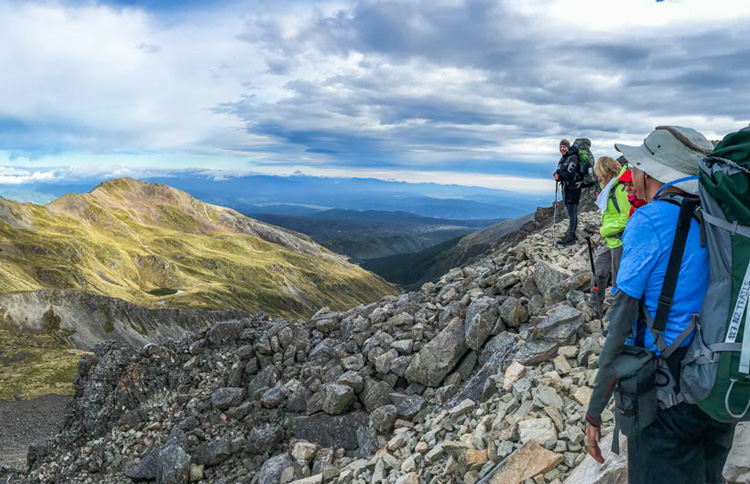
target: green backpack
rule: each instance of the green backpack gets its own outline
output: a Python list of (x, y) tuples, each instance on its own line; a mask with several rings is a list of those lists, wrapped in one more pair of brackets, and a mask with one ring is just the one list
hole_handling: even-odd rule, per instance
[(710, 280), (694, 338), (682, 363), (680, 390), (686, 401), (698, 404), (703, 411), (716, 420), (724, 422), (750, 421), (750, 303), (750, 187), (750, 128), (745, 128), (727, 136), (699, 164), (699, 177), (702, 225), (702, 238), (709, 248)]
[(583, 188), (591, 187), (596, 185), (597, 179), (594, 173), (594, 157), (591, 151), (591, 141), (586, 138), (580, 138), (575, 140), (571, 148), (571, 150), (577, 154), (579, 159), (579, 177), (580, 179), (579, 186)]

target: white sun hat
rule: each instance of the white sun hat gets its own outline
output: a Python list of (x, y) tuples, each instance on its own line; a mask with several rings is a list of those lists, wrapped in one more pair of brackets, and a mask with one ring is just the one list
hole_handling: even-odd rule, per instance
[[(631, 146), (619, 144), (615, 144), (615, 149), (623, 154), (627, 161), (633, 166), (659, 181), (666, 184), (688, 177), (692, 177), (698, 175), (698, 163), (702, 157), (711, 153), (714, 145), (700, 133), (694, 129), (676, 126), (658, 126), (650, 133), (641, 146)], [(682, 181), (674, 186), (694, 195), (698, 194), (698, 180)]]

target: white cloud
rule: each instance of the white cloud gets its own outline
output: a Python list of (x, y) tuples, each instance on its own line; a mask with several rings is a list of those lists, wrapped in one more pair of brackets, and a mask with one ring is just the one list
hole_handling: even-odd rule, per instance
[(0, 185), (18, 185), (35, 182), (49, 182), (54, 181), (57, 179), (55, 170), (48, 171), (38, 170), (33, 171), (20, 169), (13, 167), (4, 167), (0, 166)]
[(39, 140), (40, 144), (60, 145), (71, 150), (116, 151), (202, 148), (212, 150), (226, 142), (247, 143), (242, 124), (235, 117), (210, 111), (217, 104), (236, 100), (246, 92), (241, 82), (264, 70), (265, 65), (252, 46), (235, 38), (244, 25), (241, 18), (224, 17), (166, 26), (159, 24), (145, 12), (133, 9), (117, 10), (102, 6), (66, 7), (57, 4), (1, 3), (0, 8), (0, 79), (1, 118), (21, 120), (31, 126), (50, 127), (49, 140)]
[[(750, 29), (750, 2), (735, 0), (610, 0), (530, 0), (522, 2), (410, 1), (343, 0), (312, 3), (300, 1), (238, 3), (172, 16), (133, 8), (117, 9), (94, 3), (79, 5), (0, 1), (0, 149), (40, 165), (87, 164), (83, 171), (100, 170), (99, 176), (122, 176), (163, 162), (170, 167), (185, 167), (200, 159), (206, 168), (247, 167), (273, 173), (313, 169), (336, 176), (352, 173), (411, 181), (455, 182), (511, 189), (533, 187), (548, 190), (547, 167), (555, 162), (559, 137), (592, 137), (595, 155), (612, 154), (614, 141), (638, 144), (655, 125), (670, 123), (695, 127), (714, 139), (746, 123), (748, 69), (746, 39)], [(41, 175), (30, 171), (0, 175), (0, 184)], [(73, 169), (44, 176), (77, 176)], [(111, 164), (125, 167), (111, 172)]]

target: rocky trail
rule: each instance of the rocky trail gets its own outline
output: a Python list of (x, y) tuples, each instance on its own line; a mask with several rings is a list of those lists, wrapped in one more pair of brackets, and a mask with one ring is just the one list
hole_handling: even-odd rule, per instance
[(48, 395), (30, 400), (10, 401), (0, 401), (0, 466), (21, 468), (25, 466), (28, 447), (37, 441), (49, 439), (55, 436), (62, 426), (67, 403), (72, 399), (66, 396)]
[[(451, 270), (438, 283), (427, 283), (419, 290), (339, 313), (323, 309), (307, 321), (256, 317), (221, 322), (168, 343), (137, 348), (104, 341), (79, 363), (75, 396), (59, 436), (30, 447), (27, 470), (0, 470), (1, 483), (123, 483), (155, 481), (161, 483), (386, 483), (395, 484), (482, 483), (627, 483), (624, 456), (610, 456), (603, 467), (586, 456), (584, 445), (584, 418), (603, 338), (596, 314), (584, 303), (590, 280), (588, 257), (583, 246), (555, 247), (548, 227), (549, 211), (539, 210), (535, 221), (512, 237), (501, 240), (490, 254), (464, 267)], [(742, 427), (725, 473), (732, 482), (750, 482), (750, 431)], [(584, 212), (580, 223), (583, 230), (594, 231), (599, 216)], [(611, 439), (613, 414), (605, 410), (603, 433)]]

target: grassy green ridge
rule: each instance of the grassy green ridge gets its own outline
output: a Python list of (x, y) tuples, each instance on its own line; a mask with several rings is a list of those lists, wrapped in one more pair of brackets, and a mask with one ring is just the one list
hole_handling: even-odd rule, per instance
[[(165, 186), (121, 179), (108, 182), (86, 195), (67, 195), (46, 206), (3, 201), (12, 217), (0, 223), (0, 292), (29, 291), (44, 288), (78, 289), (126, 300), (140, 305), (218, 309), (235, 308), (289, 317), (308, 316), (324, 305), (341, 310), (363, 302), (370, 302), (395, 291), (385, 281), (304, 238), (288, 231), (264, 224), (257, 229), (260, 234), (270, 233), (270, 241), (240, 227), (251, 223), (260, 224), (230, 210), (202, 203), (182, 192)], [(164, 288), (180, 289), (179, 293), (171, 295), (148, 294)]]
[(0, 323), (0, 400), (11, 400), (17, 394), (27, 399), (49, 394), (70, 395), (74, 392), (73, 380), (77, 370), (78, 360), (84, 351), (72, 349), (64, 339), (54, 334), (34, 334), (16, 333)]
[[(125, 179), (107, 181), (86, 195), (67, 195), (44, 206), (0, 199), (0, 295), (44, 289), (72, 289), (120, 299), (149, 308), (190, 308), (220, 310), (238, 309), (284, 317), (307, 317), (325, 305), (339, 311), (395, 292), (394, 286), (311, 241), (308, 237), (244, 217), (233, 210), (206, 204), (168, 186)], [(71, 394), (78, 359), (83, 352), (72, 349), (67, 339), (54, 329), (54, 317), (40, 334), (5, 324), (5, 313), (0, 307), (0, 399), (8, 399), (19, 393), (26, 399), (45, 394)]]

